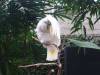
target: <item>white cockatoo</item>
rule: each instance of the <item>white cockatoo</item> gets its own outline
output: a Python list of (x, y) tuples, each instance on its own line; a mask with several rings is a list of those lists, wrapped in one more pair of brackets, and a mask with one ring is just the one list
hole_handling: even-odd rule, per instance
[(58, 54), (59, 50), (58, 46), (59, 47), (61, 42), (60, 35), (60, 29), (58, 21), (52, 16), (50, 15), (46, 15), (46, 17), (40, 20), (38, 24), (37, 25), (36, 29), (35, 29), (37, 36), (39, 40), (43, 45), (46, 49), (47, 47), (47, 56), (46, 60), (49, 61), (54, 61), (58, 59)]

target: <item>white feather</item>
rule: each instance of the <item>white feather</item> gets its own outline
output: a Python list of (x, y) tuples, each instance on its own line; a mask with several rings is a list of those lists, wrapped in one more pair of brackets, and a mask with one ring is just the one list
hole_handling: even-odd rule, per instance
[(58, 21), (52, 16), (51, 15), (47, 15), (47, 19), (50, 21), (52, 29), (52, 33), (51, 31), (52, 35), (56, 36), (59, 40), (59, 44), (57, 46), (61, 45), (60, 44), (60, 29)]
[[(41, 19), (37, 25), (36, 30), (35, 30), (37, 34), (38, 38), (42, 44), (43, 43), (44, 43), (48, 41), (49, 42), (52, 44), (54, 44), (58, 46), (59, 46), (61, 41), (60, 40), (60, 29), (58, 21), (53, 17), (51, 15), (47, 15), (45, 18)], [(49, 21), (51, 24), (52, 31), (49, 33), (47, 29), (47, 25), (49, 25), (45, 22)]]

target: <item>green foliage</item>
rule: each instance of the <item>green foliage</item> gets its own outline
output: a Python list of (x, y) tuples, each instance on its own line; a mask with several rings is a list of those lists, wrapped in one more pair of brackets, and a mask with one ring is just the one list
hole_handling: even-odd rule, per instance
[(45, 57), (47, 57), (43, 54), (46, 54), (46, 50), (38, 43), (34, 40), (33, 41), (32, 36), (35, 36), (34, 32), (35, 31), (31, 32), (34, 28), (38, 20), (39, 19), (44, 16), (44, 11), (42, 10), (41, 12), (41, 9), (44, 9), (44, 5), (42, 7), (41, 4), (44, 4), (41, 0), (37, 5), (37, 1), (23, 0), (14, 0), (6, 1), (8, 0), (3, 0), (0, 7), (1, 11), (0, 12), (0, 75), (20, 75), (21, 73), (21, 72), (18, 68), (19, 65), (30, 64), (38, 62), (42, 61), (41, 62), (45, 61)]
[(87, 48), (91, 48), (95, 49), (100, 50), (100, 47), (94, 43), (85, 41), (81, 41), (72, 39), (68, 39), (71, 43), (79, 47)]
[[(72, 33), (73, 33), (81, 29), (82, 29), (82, 25), (83, 27), (82, 22), (85, 22), (83, 21), (87, 19), (85, 19), (87, 14), (91, 17), (88, 17), (87, 20), (89, 21), (89, 25), (92, 30), (95, 28), (93, 28), (95, 23), (98, 21), (99, 21), (100, 17), (100, 0), (95, 1), (93, 0), (63, 0), (63, 3), (64, 7), (63, 5), (64, 9), (68, 12), (66, 13), (71, 13), (73, 15), (73, 19), (72, 23), (74, 24), (72, 28)], [(91, 18), (94, 16), (96, 16), (96, 18), (95, 22), (92, 22)]]

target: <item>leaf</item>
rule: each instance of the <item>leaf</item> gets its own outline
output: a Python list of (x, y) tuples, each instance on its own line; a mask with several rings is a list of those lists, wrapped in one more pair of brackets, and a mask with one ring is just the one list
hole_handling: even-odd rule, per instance
[(90, 17), (87, 17), (88, 21), (89, 21), (89, 25), (92, 31), (94, 28), (93, 23)]
[(80, 30), (81, 28), (82, 30), (82, 22), (83, 21), (79, 20), (73, 24), (75, 25), (70, 29), (72, 30), (71, 34), (76, 32)]
[(96, 19), (94, 23), (95, 25), (100, 19), (100, 17)]
[(71, 18), (66, 15), (62, 15), (61, 13), (61, 16), (70, 20), (73, 20)]
[(71, 28), (72, 32), (70, 33), (73, 33), (79, 30), (80, 29), (82, 29), (82, 23), (84, 20), (84, 18), (85, 16), (88, 11), (83, 11), (85, 12), (81, 12), (73, 19), (72, 23), (74, 23), (74, 26)]
[(72, 21), (73, 24), (74, 22), (74, 21), (78, 18), (81, 13), (80, 11), (74, 18)]
[(71, 33), (72, 34), (76, 32), (82, 28), (74, 28)]
[(81, 41), (72, 39), (68, 39), (69, 41), (79, 47), (90, 48), (96, 49), (100, 50), (100, 47), (94, 43), (85, 41)]

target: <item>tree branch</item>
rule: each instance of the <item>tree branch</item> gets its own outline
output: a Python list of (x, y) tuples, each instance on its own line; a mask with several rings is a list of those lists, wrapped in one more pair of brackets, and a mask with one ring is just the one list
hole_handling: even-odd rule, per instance
[(27, 65), (21, 66), (23, 65), (17, 67), (21, 68), (25, 68), (34, 67), (47, 66), (57, 66), (57, 63), (39, 63), (35, 64)]

